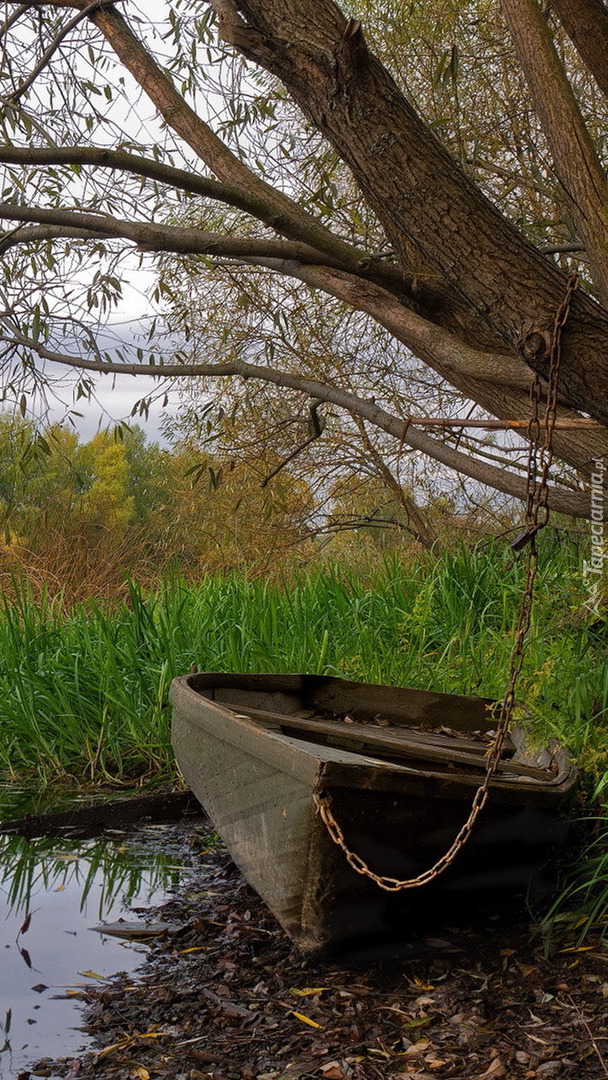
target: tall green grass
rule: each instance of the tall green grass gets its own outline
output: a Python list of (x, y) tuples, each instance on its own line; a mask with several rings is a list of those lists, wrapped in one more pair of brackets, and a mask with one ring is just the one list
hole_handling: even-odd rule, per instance
[[(363, 581), (341, 567), (301, 575), (280, 585), (236, 575), (208, 577), (195, 587), (173, 578), (149, 592), (131, 583), (128, 602), (111, 606), (88, 604), (64, 611), (60, 599), (33, 602), (24, 585), (0, 612), (0, 770), (22, 778), (34, 775), (44, 781), (64, 773), (82, 780), (112, 779), (122, 781), (168, 774), (172, 768), (167, 693), (171, 678), (196, 663), (200, 670), (259, 672), (311, 671), (383, 683), (499, 697), (504, 690), (524, 567), (500, 546), (484, 546), (404, 565), (394, 559)], [(605, 626), (593, 623), (584, 609), (583, 556), (573, 544), (543, 535), (540, 578), (518, 698), (531, 710), (537, 737), (555, 736), (570, 745), (599, 791), (608, 779), (608, 664)]]

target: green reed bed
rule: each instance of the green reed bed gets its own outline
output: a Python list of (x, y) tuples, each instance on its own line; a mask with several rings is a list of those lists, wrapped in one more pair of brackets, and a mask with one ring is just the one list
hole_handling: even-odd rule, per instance
[[(338, 567), (276, 584), (235, 575), (210, 577), (195, 585), (168, 579), (152, 592), (131, 584), (129, 602), (110, 606), (88, 603), (66, 612), (59, 599), (33, 603), (25, 587), (0, 611), (0, 770), (22, 777), (35, 773), (42, 781), (66, 772), (82, 780), (168, 775), (172, 767), (167, 694), (171, 678), (196, 663), (200, 670), (307, 671), (444, 691), (501, 696), (506, 680), (513, 627), (524, 569), (503, 546), (487, 546), (402, 565), (396, 559), (361, 581)], [(543, 545), (538, 592), (519, 698), (531, 708), (538, 737), (555, 736), (569, 743), (600, 786), (608, 760), (605, 720), (608, 703), (608, 665), (604, 627), (585, 613), (582, 556), (572, 544), (558, 544), (548, 536)]]

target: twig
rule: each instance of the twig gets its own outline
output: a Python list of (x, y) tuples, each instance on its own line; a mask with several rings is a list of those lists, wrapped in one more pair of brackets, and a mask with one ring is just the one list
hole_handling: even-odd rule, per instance
[(576, 1011), (588, 1035), (592, 1046), (596, 1053), (604, 1072), (604, 1076), (608, 1077), (608, 1066), (605, 1059), (602, 1054), (588, 1022), (583, 1013), (574, 1000), (571, 995), (566, 995)]

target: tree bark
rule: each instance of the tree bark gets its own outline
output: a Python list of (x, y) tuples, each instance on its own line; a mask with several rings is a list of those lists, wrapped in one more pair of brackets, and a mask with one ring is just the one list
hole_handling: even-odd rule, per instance
[[(470, 181), (420, 119), (383, 66), (368, 52), (359, 25), (346, 19), (329, 0), (245, 0), (237, 6), (224, 2), (215, 4), (223, 21), (224, 36), (247, 56), (280, 78), (306, 115), (323, 132), (349, 167), (399, 255), (403, 268), (442, 293), (443, 302), (427, 314), (476, 347), (518, 352), (533, 369), (547, 375), (552, 325), (566, 290), (566, 276), (531, 246)], [(588, 412), (603, 423), (608, 423), (608, 313), (580, 290), (574, 299), (563, 341), (562, 390), (570, 405)]]
[(573, 219), (590, 261), (595, 281), (605, 302), (608, 297), (608, 183), (571, 87), (552, 41), (546, 20), (536, 0), (501, 0), (503, 13), (531, 94), (532, 102), (550, 147), (556, 172), (568, 200)]
[(608, 10), (602, 0), (552, 0), (551, 5), (586, 66), (605, 95), (608, 96)]

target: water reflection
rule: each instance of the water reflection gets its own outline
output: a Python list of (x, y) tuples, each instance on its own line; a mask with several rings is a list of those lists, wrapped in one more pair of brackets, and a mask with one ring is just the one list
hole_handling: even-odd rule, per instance
[(87, 841), (47, 838), (28, 841), (16, 836), (0, 836), (0, 891), (10, 912), (21, 913), (32, 909), (32, 896), (42, 891), (62, 891), (69, 887), (79, 892), (81, 911), (86, 905), (93, 887), (97, 887), (100, 919), (121, 894), (128, 905), (136, 895), (141, 899), (142, 889), (150, 898), (154, 892), (166, 889), (178, 880), (180, 868), (171, 854), (156, 848), (150, 851), (142, 847), (142, 833), (161, 832), (160, 828), (138, 831), (136, 840), (125, 838)]
[[(15, 782), (5, 773), (0, 773), (0, 821), (20, 818), (27, 814), (46, 814), (68, 809), (81, 803), (89, 805), (99, 801), (107, 801), (108, 797), (117, 797), (116, 790), (112, 793), (97, 786), (88, 789), (84, 787), (76, 788), (67, 784), (50, 784), (43, 786), (28, 785)], [(128, 791), (121, 792), (119, 796), (128, 795)]]
[(88, 929), (102, 921), (113, 922), (122, 917), (134, 922), (133, 907), (161, 903), (168, 890), (177, 883), (183, 868), (179, 860), (181, 841), (172, 827), (149, 826), (133, 834), (94, 841), (51, 839), (28, 841), (18, 837), (0, 837), (0, 1080), (8, 1080), (43, 1056), (74, 1056), (87, 1040), (76, 1030), (81, 1019), (72, 994), (85, 991), (96, 979), (138, 966), (144, 946), (95, 933)]

